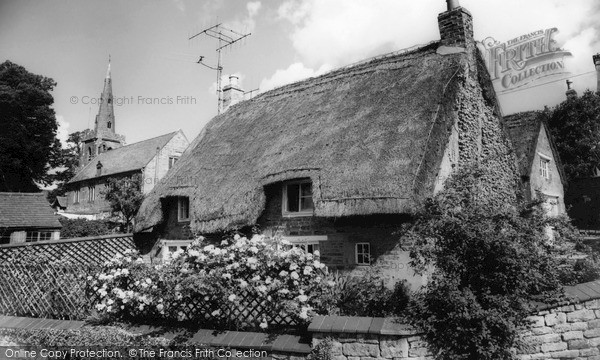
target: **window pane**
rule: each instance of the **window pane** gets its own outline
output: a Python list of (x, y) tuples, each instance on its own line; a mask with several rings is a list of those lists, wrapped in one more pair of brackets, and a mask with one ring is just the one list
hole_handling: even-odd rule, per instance
[(301, 210), (304, 211), (309, 210), (313, 210), (314, 207), (312, 197), (305, 197), (301, 198)]
[(308, 196), (312, 197), (312, 183), (302, 183), (301, 186), (301, 196), (304, 196), (302, 197)]
[(300, 184), (291, 184), (287, 185), (287, 211), (290, 212), (298, 212), (299, 210), (299, 198)]

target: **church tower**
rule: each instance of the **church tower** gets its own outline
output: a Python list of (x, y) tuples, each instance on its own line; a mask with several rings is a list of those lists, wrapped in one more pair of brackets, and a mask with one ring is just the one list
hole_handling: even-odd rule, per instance
[(90, 162), (99, 154), (106, 151), (123, 146), (125, 142), (124, 136), (117, 134), (116, 131), (113, 101), (110, 56), (109, 59), (108, 67), (104, 83), (104, 87), (101, 96), (98, 114), (96, 115), (94, 129), (87, 130), (82, 140), (82, 148), (79, 166), (82, 167), (86, 165)]

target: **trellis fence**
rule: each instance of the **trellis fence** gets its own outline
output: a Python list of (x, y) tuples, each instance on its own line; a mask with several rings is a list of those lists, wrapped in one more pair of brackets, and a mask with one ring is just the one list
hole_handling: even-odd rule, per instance
[(14, 264), (10, 262), (0, 263), (0, 314), (6, 315), (75, 320), (82, 320), (89, 316), (95, 299), (86, 296), (85, 289), (86, 277), (95, 273), (99, 267), (92, 265), (86, 265), (67, 263), (55, 264), (51, 263), (31, 264)]

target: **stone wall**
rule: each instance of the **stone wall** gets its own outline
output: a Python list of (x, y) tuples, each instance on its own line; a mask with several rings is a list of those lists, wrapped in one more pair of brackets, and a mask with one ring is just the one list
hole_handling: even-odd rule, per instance
[(600, 360), (600, 300), (596, 299), (576, 304), (568, 305), (542, 311), (529, 318), (532, 322), (531, 328), (523, 332), (523, 339), (527, 345), (525, 349), (519, 350), (518, 358), (522, 360), (539, 359), (559, 359)]

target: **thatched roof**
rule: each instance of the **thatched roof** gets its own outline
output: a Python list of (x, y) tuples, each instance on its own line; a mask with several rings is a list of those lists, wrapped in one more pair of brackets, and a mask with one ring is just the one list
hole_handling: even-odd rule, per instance
[(526, 111), (503, 117), (510, 140), (513, 146), (518, 163), (519, 172), (521, 176), (529, 177), (535, 156), (539, 136), (541, 129), (545, 132), (553, 152), (553, 156), (560, 174), (562, 183), (565, 183), (566, 179), (558, 152), (550, 132), (545, 121), (544, 113), (540, 111)]
[(162, 199), (173, 196), (188, 196), (191, 202), (192, 228), (195, 232), (207, 233), (253, 224), (263, 211), (265, 202), (264, 185), (290, 179), (311, 177), (316, 216), (332, 217), (386, 213), (406, 213), (412, 210), (417, 199), (431, 194), (434, 182), (453, 121), (448, 114), (454, 110), (455, 84), (464, 74), (467, 55), (463, 53), (441, 55), (436, 52), (437, 43), (409, 53), (386, 56), (273, 90), (238, 104), (210, 121), (163, 180), (146, 198), (136, 220), (136, 232), (158, 225), (163, 219)]
[(131, 144), (102, 153), (97, 156), (77, 173), (68, 183), (72, 183), (92, 179), (98, 177), (97, 172), (97, 165), (99, 161), (102, 165), (101, 176), (113, 175), (142, 169), (153, 159), (156, 154), (157, 147), (161, 149), (179, 132), (173, 132), (164, 135)]

